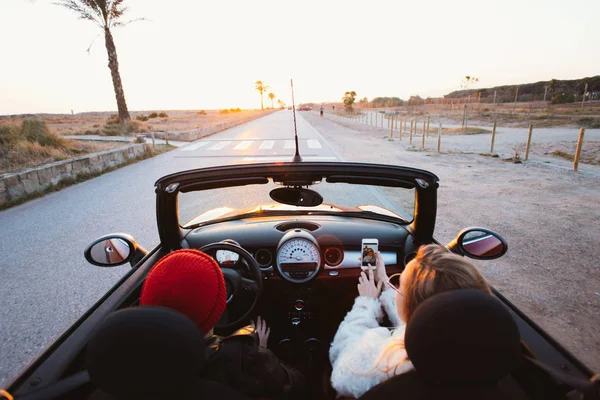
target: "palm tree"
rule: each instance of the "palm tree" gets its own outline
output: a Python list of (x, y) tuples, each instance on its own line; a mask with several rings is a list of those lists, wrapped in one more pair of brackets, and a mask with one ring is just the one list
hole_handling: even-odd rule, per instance
[(113, 28), (124, 26), (133, 21), (122, 21), (122, 17), (128, 8), (123, 4), (125, 0), (58, 0), (55, 4), (71, 10), (77, 13), (80, 18), (94, 22), (104, 33), (106, 47), (108, 55), (108, 66), (111, 72), (114, 90), (117, 102), (119, 121), (123, 123), (131, 119), (128, 111), (121, 79), (119, 71), (119, 67), (116, 49), (111, 30)]
[(281, 99), (278, 99), (277, 101), (278, 105), (280, 108), (284, 108), (285, 104)]
[(274, 104), (273, 104), (275, 97), (276, 97), (274, 93), (272, 93), (272, 92), (268, 94), (269, 99), (270, 99), (272, 104), (272, 108), (274, 108)]
[(270, 86), (264, 85), (262, 81), (259, 80), (255, 82), (255, 89), (260, 92), (261, 98), (261, 110), (264, 110), (263, 99), (263, 93), (266, 92), (269, 87)]

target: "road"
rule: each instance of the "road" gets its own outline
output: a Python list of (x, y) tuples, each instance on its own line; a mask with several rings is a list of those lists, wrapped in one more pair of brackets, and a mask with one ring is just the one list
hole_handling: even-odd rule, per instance
[[(154, 183), (161, 176), (181, 170), (217, 165), (247, 162), (288, 161), (294, 153), (292, 112), (281, 111), (219, 133), (164, 154), (123, 168), (13, 208), (0, 212), (0, 347), (0, 389), (98, 299), (127, 271), (128, 267), (101, 268), (90, 265), (83, 259), (83, 250), (95, 238), (111, 232), (129, 232), (143, 247), (150, 248), (157, 244)], [(323, 138), (302, 116), (298, 115), (297, 123), (300, 134), (300, 151), (306, 161), (331, 161), (339, 158)], [(204, 200), (203, 211), (220, 205), (216, 197), (213, 205)]]

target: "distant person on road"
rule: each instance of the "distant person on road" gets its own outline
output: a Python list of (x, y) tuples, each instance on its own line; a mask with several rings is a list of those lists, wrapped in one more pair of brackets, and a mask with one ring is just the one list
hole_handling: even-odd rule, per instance
[(323, 117), (324, 111), (324, 107), (325, 106), (321, 105), (320, 110), (320, 116)]

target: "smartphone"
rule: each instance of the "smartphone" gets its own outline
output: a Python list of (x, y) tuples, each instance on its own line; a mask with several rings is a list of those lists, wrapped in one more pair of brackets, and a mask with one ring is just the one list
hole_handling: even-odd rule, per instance
[(376, 255), (378, 251), (378, 239), (362, 239), (361, 250), (362, 260), (361, 264), (361, 268), (367, 269), (369, 264), (374, 267), (376, 266)]

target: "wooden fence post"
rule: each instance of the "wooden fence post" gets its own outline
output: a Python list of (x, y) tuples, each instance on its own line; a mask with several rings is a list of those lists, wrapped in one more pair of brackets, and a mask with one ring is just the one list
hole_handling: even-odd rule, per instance
[(169, 145), (168, 132), (169, 131), (165, 131), (165, 139), (167, 147)]
[(430, 125), (430, 117), (428, 114), (427, 119), (427, 126), (426, 133), (428, 137)]
[(426, 127), (426, 122), (427, 121), (423, 120), (422, 133), (422, 149), (426, 148), (425, 147), (425, 143), (426, 131), (425, 133)]
[(438, 137), (437, 150), (438, 154), (440, 152), (441, 144), (441, 137), (442, 129), (442, 125), (440, 122), (438, 129)]
[(580, 131), (576, 150), (573, 166), (574, 171), (578, 171), (578, 165), (581, 153), (582, 146), (583, 142), (585, 129), (580, 127)]
[(400, 119), (399, 122), (399, 139), (401, 142), (402, 138), (403, 131), (402, 129), (404, 120), (402, 119)]
[(393, 140), (393, 119), (391, 118), (389, 119), (390, 133), (390, 139)]
[(529, 152), (530, 148), (532, 133), (532, 124), (529, 124), (528, 135), (528, 137), (526, 145), (525, 156), (524, 160), (527, 161), (528, 159)]
[(152, 135), (152, 147), (155, 148), (155, 133), (153, 130)]
[(414, 120), (415, 119), (411, 120), (410, 133), (409, 140), (409, 144), (413, 145), (412, 144), (413, 128)]
[(493, 153), (495, 139), (496, 127), (497, 122), (495, 120), (493, 126), (492, 131), (492, 135), (491, 142), (490, 153)]

